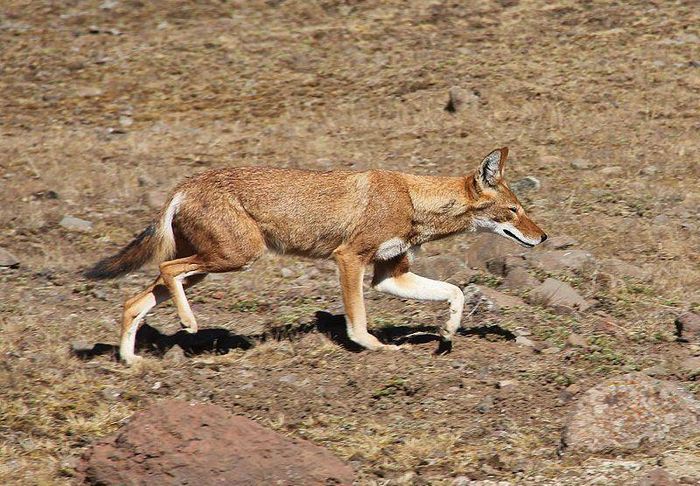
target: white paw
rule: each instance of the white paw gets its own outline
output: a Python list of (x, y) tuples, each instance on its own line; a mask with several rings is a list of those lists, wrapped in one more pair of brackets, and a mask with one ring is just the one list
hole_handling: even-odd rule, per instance
[(378, 348), (376, 349), (383, 351), (398, 351), (404, 349), (402, 346), (395, 345), (391, 345), (383, 344)]

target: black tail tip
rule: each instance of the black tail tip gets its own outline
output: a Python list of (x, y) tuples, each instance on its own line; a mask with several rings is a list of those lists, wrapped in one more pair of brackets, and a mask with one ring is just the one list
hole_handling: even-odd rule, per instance
[(115, 271), (113, 265), (111, 265), (109, 259), (107, 259), (99, 262), (92, 267), (84, 271), (83, 272), (83, 276), (88, 279), (93, 280), (102, 280), (114, 278), (120, 276), (124, 272)]

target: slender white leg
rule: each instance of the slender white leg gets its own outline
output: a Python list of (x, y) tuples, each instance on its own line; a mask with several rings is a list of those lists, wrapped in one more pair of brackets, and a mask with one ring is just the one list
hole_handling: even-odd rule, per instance
[(409, 272), (393, 277), (387, 277), (374, 284), (374, 289), (403, 298), (440, 301), (448, 301), (450, 305), (450, 315), (449, 319), (440, 332), (444, 340), (449, 341), (460, 326), (464, 304), (464, 294), (460, 288), (450, 283), (429, 279)]

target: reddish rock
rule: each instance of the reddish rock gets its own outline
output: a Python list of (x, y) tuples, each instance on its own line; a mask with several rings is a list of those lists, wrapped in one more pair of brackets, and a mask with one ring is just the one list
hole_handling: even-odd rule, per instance
[(232, 415), (221, 407), (210, 404), (190, 404), (183, 401), (172, 400), (157, 403), (134, 415), (129, 423), (112, 436), (99, 441), (86, 452), (79, 470), (87, 483), (109, 485), (158, 485), (207, 484), (248, 485), (259, 484), (300, 485), (353, 484), (353, 472), (351, 468), (325, 450), (304, 440), (287, 438), (246, 418)]
[(586, 391), (578, 400), (575, 410), (567, 422), (562, 441), (565, 448), (596, 453), (600, 452), (627, 451), (636, 449), (644, 445), (654, 445), (668, 440), (684, 438), (700, 433), (700, 403), (686, 390), (674, 383), (657, 380), (640, 373), (634, 373), (610, 379)]

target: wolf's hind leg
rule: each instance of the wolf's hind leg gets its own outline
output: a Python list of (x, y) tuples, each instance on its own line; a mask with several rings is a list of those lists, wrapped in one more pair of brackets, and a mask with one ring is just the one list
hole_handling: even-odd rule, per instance
[(187, 279), (199, 277), (200, 281), (207, 272), (203, 268), (202, 262), (198, 255), (193, 255), (188, 257), (164, 262), (160, 264), (160, 269), (162, 281), (169, 291), (175, 303), (181, 323), (184, 329), (191, 333), (196, 333), (198, 329), (197, 323), (186, 296), (184, 290), (183, 282)]
[[(160, 275), (154, 282), (154, 283), (142, 292), (127, 300), (124, 305), (120, 345), (120, 356), (123, 361), (130, 365), (137, 361), (140, 357), (135, 354), (135, 339), (138, 328), (144, 316), (155, 306), (169, 299), (171, 294), (165, 285)], [(185, 287), (189, 287), (202, 280), (206, 276), (203, 274), (186, 278)]]

